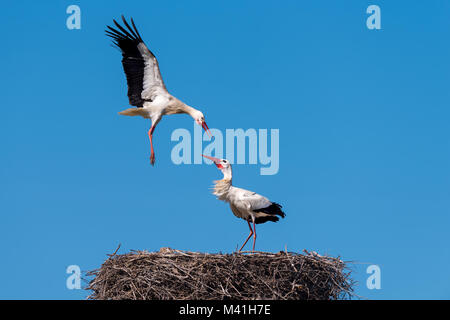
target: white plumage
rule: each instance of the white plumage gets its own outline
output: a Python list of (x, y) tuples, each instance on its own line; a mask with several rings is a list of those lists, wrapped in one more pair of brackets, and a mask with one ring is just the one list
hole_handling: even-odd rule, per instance
[[(204, 157), (209, 159), (214, 162), (217, 167), (223, 172), (223, 179), (215, 182), (213, 193), (218, 199), (229, 203), (230, 208), (234, 215), (247, 221), (251, 232), (239, 250), (240, 252), (253, 234), (253, 251), (254, 251), (256, 239), (256, 233), (255, 224), (263, 223), (269, 221), (275, 222), (279, 220), (278, 216), (285, 217), (285, 213), (281, 210), (282, 206), (276, 203), (271, 201), (265, 197), (254, 192), (233, 186), (232, 183), (232, 170), (231, 165), (227, 159), (220, 159), (203, 155)], [(253, 222), (253, 230), (251, 224)]]
[(211, 135), (202, 112), (194, 108), (189, 106), (170, 94), (167, 90), (162, 78), (159, 68), (157, 59), (144, 43), (132, 19), (131, 22), (132, 28), (122, 15), (122, 18), (125, 28), (113, 20), (114, 23), (119, 30), (109, 26), (107, 26), (106, 34), (113, 39), (113, 43), (121, 50), (123, 58), (122, 63), (127, 80), (128, 88), (128, 95), (130, 104), (136, 108), (130, 108), (118, 113), (122, 115), (133, 116), (141, 116), (145, 118), (151, 119), (152, 124), (148, 133), (151, 146), (151, 152), (150, 161), (153, 166), (155, 159), (152, 138), (155, 127), (164, 115), (185, 113), (190, 115), (207, 133)]

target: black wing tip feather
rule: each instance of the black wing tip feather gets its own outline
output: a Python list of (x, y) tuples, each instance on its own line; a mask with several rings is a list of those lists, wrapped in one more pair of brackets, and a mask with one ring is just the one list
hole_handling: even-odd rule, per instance
[[(125, 25), (134, 37), (136, 39), (142, 41), (141, 37), (140, 36), (137, 32), (137, 30), (135, 27), (134, 29), (129, 25), (124, 16), (123, 14), (122, 16), (122, 20)], [(132, 21), (133, 21), (132, 17), (131, 20)]]
[[(275, 222), (279, 220), (279, 218), (275, 216), (277, 215), (283, 218), (284, 218), (286, 214), (282, 211), (282, 205), (279, 204), (275, 202), (272, 202), (268, 207), (255, 210), (255, 212), (262, 212), (270, 215), (272, 216), (267, 217), (263, 217), (267, 220), (264, 221), (273, 221)], [(264, 218), (260, 218), (261, 220)]]
[(276, 216), (264, 216), (266, 217), (261, 217), (255, 218), (255, 223), (258, 224), (264, 223), (268, 221), (275, 222), (279, 221), (279, 218)]
[(132, 41), (138, 43), (143, 41), (136, 27), (132, 18), (131, 17), (131, 22), (133, 27), (131, 27), (124, 16), (125, 15), (121, 15), (124, 24), (126, 28), (122, 27), (114, 18), (113, 21), (115, 27), (107, 25), (105, 31), (107, 36), (118, 42), (119, 41), (126, 41), (124, 40)]
[[(117, 29), (111, 26), (107, 25), (105, 31), (108, 37), (112, 38), (114, 45), (118, 47), (123, 51), (129, 49), (130, 46), (133, 46), (137, 48), (137, 44), (143, 43), (145, 44), (134, 22), (133, 18), (130, 18), (131, 26), (127, 21), (123, 14), (122, 19), (125, 26), (128, 30), (123, 27), (113, 18), (114, 25), (118, 28)], [(154, 57), (155, 57), (154, 53), (147, 47), (148, 52)]]
[(144, 102), (141, 96), (143, 90), (144, 68), (145, 66), (143, 57), (139, 49), (139, 45), (142, 41), (134, 25), (133, 29), (122, 14), (122, 19), (124, 26), (120, 25), (119, 22), (113, 19), (113, 25), (107, 25), (104, 34), (112, 39), (112, 45), (120, 50), (123, 56), (122, 63), (126, 76), (128, 88), (128, 96), (130, 104), (137, 107), (142, 107)]
[(140, 34), (139, 33), (135, 25), (133, 18), (130, 18), (132, 25), (139, 39), (139, 40), (143, 42), (143, 41)]

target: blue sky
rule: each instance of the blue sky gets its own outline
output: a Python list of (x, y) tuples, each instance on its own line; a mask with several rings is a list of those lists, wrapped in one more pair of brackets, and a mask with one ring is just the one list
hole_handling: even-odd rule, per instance
[[(0, 299), (83, 299), (87, 292), (66, 289), (66, 266), (77, 264), (83, 271), (94, 269), (121, 243), (121, 254), (131, 249), (152, 251), (167, 246), (184, 250), (231, 253), (248, 235), (247, 223), (234, 217), (226, 204), (216, 200), (208, 188), (221, 175), (212, 165), (174, 165), (169, 157), (174, 144), (169, 137), (177, 127), (193, 131), (193, 120), (187, 116), (164, 117), (155, 133), (156, 167), (149, 166), (148, 120), (120, 117), (117, 112), (129, 106), (119, 52), (113, 49), (104, 34), (105, 25), (122, 14), (133, 17), (144, 39), (157, 56), (164, 80), (171, 93), (205, 113), (210, 128), (275, 128), (280, 130), (280, 169), (277, 175), (261, 176), (259, 165), (234, 165), (234, 185), (256, 191), (283, 205), (288, 217), (278, 223), (258, 225), (257, 250), (271, 251), (307, 249), (353, 261), (358, 294), (371, 299), (450, 299), (450, 260), (448, 227), (450, 222), (450, 146), (448, 133), (450, 66), (450, 2), (442, 0), (422, 2), (400, 1), (99, 1), (9, 1), (1, 12), (2, 48), (0, 52), (2, 97), (0, 177), (1, 204), (0, 245), (2, 253)], [(365, 269), (372, 263), (381, 267), (381, 290), (367, 290)], [(81, 7), (81, 30), (66, 29), (66, 8), (73, 3)], [(368, 30), (366, 8), (372, 3), (381, 7), (381, 30)]]

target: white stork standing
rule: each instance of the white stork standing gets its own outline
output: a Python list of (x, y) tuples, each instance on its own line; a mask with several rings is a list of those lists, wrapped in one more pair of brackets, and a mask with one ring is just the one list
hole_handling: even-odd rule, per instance
[[(232, 186), (232, 170), (231, 165), (227, 159), (220, 159), (204, 155), (202, 156), (213, 161), (217, 168), (221, 170), (223, 174), (223, 179), (215, 181), (213, 193), (218, 199), (229, 203), (231, 210), (234, 215), (247, 221), (250, 231), (249, 235), (239, 250), (240, 252), (253, 234), (253, 252), (255, 248), (256, 236), (256, 231), (255, 224), (263, 223), (269, 221), (275, 222), (279, 220), (278, 216), (285, 217), (285, 213), (281, 210), (282, 206), (274, 202), (269, 201), (267, 198), (254, 192)], [(250, 221), (253, 223), (253, 230), (252, 227)]]
[(183, 113), (188, 114), (210, 135), (212, 135), (206, 123), (202, 112), (194, 108), (187, 105), (175, 97), (169, 94), (162, 79), (159, 68), (157, 59), (144, 43), (134, 23), (133, 19), (131, 19), (132, 29), (123, 16), (121, 16), (126, 29), (112, 19), (118, 30), (107, 25), (106, 35), (112, 38), (114, 45), (120, 49), (123, 57), (122, 62), (128, 85), (128, 96), (130, 105), (135, 106), (135, 108), (130, 108), (118, 113), (122, 115), (133, 116), (141, 116), (145, 118), (151, 119), (151, 127), (148, 132), (151, 148), (150, 162), (153, 165), (155, 161), (155, 157), (152, 140), (152, 136), (156, 126), (164, 115), (177, 114)]

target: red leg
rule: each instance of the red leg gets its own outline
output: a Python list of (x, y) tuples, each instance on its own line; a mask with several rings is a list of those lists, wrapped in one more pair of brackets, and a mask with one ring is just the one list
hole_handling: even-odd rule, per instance
[(150, 142), (151, 146), (151, 151), (150, 162), (153, 166), (155, 162), (155, 156), (153, 146), (152, 139), (152, 135), (155, 127), (153, 125), (148, 132)]
[(255, 221), (253, 218), (253, 231), (254, 229), (253, 236), (253, 247), (252, 251), (254, 252), (255, 250), (256, 236), (256, 232)]
[(250, 232), (249, 236), (247, 238), (244, 243), (241, 247), (238, 252), (242, 252), (241, 251), (248, 241), (253, 234), (254, 233), (251, 227), (251, 225), (249, 221), (247, 221), (249, 226)]

